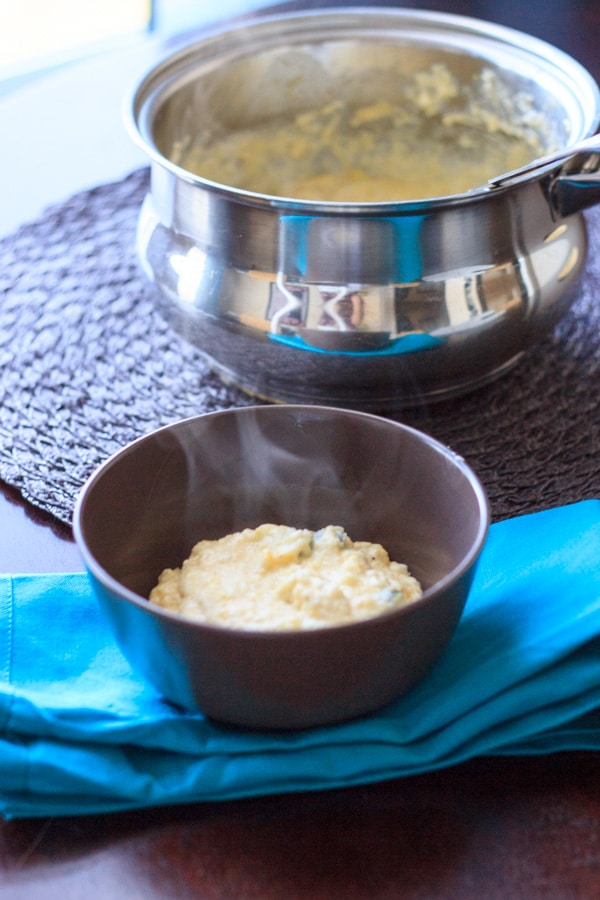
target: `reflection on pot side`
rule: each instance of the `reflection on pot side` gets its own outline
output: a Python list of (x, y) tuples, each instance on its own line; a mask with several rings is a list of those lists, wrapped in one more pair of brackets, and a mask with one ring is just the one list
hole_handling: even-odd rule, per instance
[[(498, 232), (475, 245), (465, 240), (465, 211), (460, 211), (462, 258), (469, 248), (487, 262), (450, 268), (456, 242), (449, 209), (443, 215), (418, 216), (418, 223), (366, 220), (370, 244), (357, 253), (357, 220), (350, 229), (342, 219), (336, 256), (311, 254), (312, 271), (303, 271), (303, 252), (290, 253), (290, 240), (281, 242), (286, 271), (267, 272), (228, 263), (223, 255), (161, 225), (148, 198), (140, 221), (138, 251), (161, 288), (156, 291), (157, 306), (176, 331), (204, 351), (212, 367), (228, 381), (263, 399), (322, 403), (374, 410), (389, 410), (458, 394), (484, 383), (514, 365), (532, 341), (546, 332), (562, 315), (572, 301), (585, 256), (586, 236), (582, 217), (572, 217), (527, 248), (524, 233), (515, 236), (517, 221), (524, 227), (527, 214), (534, 219), (546, 203), (538, 191), (530, 187), (528, 203), (515, 205), (519, 215), (503, 223), (497, 208), (492, 214)], [(507, 235), (518, 240), (523, 254), (518, 258), (492, 262)], [(301, 223), (305, 234), (315, 222), (320, 234), (339, 225), (340, 221), (317, 217)], [(385, 284), (373, 283), (372, 261), (391, 278)], [(387, 236), (386, 246), (373, 250), (374, 234)], [(400, 271), (415, 275), (413, 280), (392, 280)], [(342, 280), (347, 259), (351, 280)], [(351, 245), (339, 239), (351, 233)], [(333, 259), (327, 280), (327, 259)], [(357, 261), (364, 260), (364, 273)]]

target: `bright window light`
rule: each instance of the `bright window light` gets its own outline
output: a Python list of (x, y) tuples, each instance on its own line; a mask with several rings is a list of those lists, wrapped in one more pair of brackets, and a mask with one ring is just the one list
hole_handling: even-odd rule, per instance
[(84, 0), (22, 0), (15, 2), (3, 0), (0, 4), (0, 74), (26, 72), (62, 62), (92, 52), (93, 48), (140, 33), (150, 26), (152, 13), (152, 0), (104, 0), (94, 3)]

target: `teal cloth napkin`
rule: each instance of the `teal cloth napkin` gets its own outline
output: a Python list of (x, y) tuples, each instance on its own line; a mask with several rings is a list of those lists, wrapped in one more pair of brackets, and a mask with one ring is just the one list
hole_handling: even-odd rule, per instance
[(296, 732), (260, 733), (227, 727), (175, 708), (131, 671), (103, 621), (85, 574), (0, 576), (0, 812), (6, 817), (81, 814), (167, 804), (354, 785), (441, 768), (481, 754), (535, 754), (567, 749), (600, 749), (600, 501), (593, 500), (500, 522), (491, 527), (462, 619), (445, 654), (427, 677), (407, 695), (371, 716), (336, 726)]

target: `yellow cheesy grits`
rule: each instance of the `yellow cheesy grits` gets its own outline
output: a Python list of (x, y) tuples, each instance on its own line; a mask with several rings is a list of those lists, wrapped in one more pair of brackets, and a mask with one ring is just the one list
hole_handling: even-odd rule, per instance
[(553, 143), (545, 113), (537, 108), (534, 97), (507, 87), (492, 70), (484, 69), (472, 83), (464, 86), (443, 64), (435, 64), (410, 79), (398, 101), (381, 98), (363, 104), (337, 98), (314, 109), (284, 112), (244, 124), (205, 125), (198, 134), (187, 134), (172, 147), (171, 159), (188, 171), (215, 182), (258, 193), (312, 201), (371, 203), (413, 200), (459, 194), (481, 187), (491, 178), (520, 166), (552, 148)]
[(304, 630), (349, 623), (373, 617), (410, 603), (422, 596), (422, 589), (405, 565), (390, 560), (387, 551), (379, 544), (352, 541), (342, 527), (330, 525), (316, 532), (280, 525), (264, 524), (259, 527), (228, 535), (218, 540), (203, 540), (196, 544), (180, 568), (164, 569), (150, 595), (150, 601), (186, 617), (214, 625), (246, 630)]

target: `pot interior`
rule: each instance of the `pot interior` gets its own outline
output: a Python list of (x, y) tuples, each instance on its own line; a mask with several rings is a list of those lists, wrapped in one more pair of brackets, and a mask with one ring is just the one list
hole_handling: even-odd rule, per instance
[(462, 193), (483, 186), (488, 179), (577, 140), (594, 130), (598, 113), (597, 87), (584, 68), (556, 49), (517, 32), (462, 17), (402, 11), (339, 11), (266, 19), (195, 44), (164, 63), (140, 86), (136, 99), (136, 123), (142, 138), (159, 158), (199, 178), (244, 191), (266, 195), (351, 202), (416, 199)]

